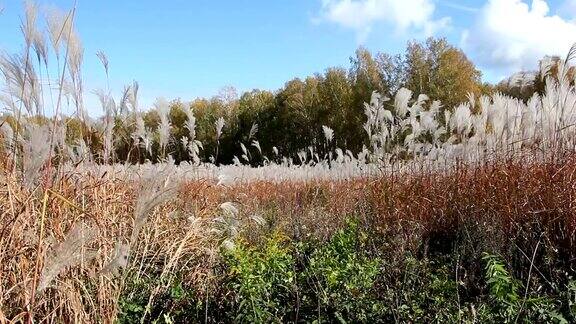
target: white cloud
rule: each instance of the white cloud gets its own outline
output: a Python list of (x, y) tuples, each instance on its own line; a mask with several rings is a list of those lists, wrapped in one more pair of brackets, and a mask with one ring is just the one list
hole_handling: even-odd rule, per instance
[(462, 35), (462, 46), (475, 62), (488, 69), (498, 69), (509, 72), (521, 69), (535, 69), (539, 59), (546, 55), (566, 55), (570, 47), (576, 40), (576, 23), (564, 19), (556, 15), (551, 15), (547, 2), (543, 0), (533, 0), (530, 5), (522, 0), (489, 0), (482, 9), (474, 26), (469, 30), (464, 31)]
[(354, 30), (357, 32), (359, 38), (363, 39), (368, 36), (374, 23), (379, 22), (384, 22), (395, 26), (396, 30), (402, 32), (410, 30), (422, 32), (426, 35), (432, 35), (438, 30), (445, 27), (449, 24), (450, 19), (446, 17), (436, 20), (434, 18), (435, 6), (431, 0), (322, 0), (322, 7), (320, 15), (320, 21), (329, 21)]

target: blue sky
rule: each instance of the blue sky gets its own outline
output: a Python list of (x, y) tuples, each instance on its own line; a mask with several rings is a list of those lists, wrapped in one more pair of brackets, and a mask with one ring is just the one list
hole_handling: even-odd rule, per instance
[[(348, 66), (350, 57), (361, 43), (372, 51), (402, 52), (408, 40), (421, 39), (431, 35), (445, 37), (454, 45), (461, 46), (483, 71), (486, 80), (495, 81), (516, 69), (534, 67), (539, 56), (566, 50), (576, 39), (568, 39), (575, 29), (576, 0), (543, 1), (497, 0), (286, 0), (267, 1), (255, 0), (222, 1), (212, 0), (172, 0), (158, 1), (78, 0), (77, 29), (85, 47), (84, 74), (86, 88), (92, 89), (105, 87), (105, 74), (95, 54), (99, 50), (105, 51), (110, 61), (111, 87), (118, 90), (135, 79), (140, 82), (143, 103), (148, 105), (157, 97), (192, 99), (196, 97), (216, 95), (221, 87), (231, 85), (241, 91), (255, 88), (275, 90), (294, 77), (304, 77), (332, 66)], [(0, 18), (0, 48), (10, 52), (18, 51), (23, 46), (18, 27), (23, 12), (20, 0), (0, 0), (0, 7), (4, 8)], [(70, 9), (74, 0), (39, 0), (41, 6), (54, 5), (62, 9)], [(537, 25), (544, 30), (532, 30)], [(547, 35), (555, 35), (551, 41)]]

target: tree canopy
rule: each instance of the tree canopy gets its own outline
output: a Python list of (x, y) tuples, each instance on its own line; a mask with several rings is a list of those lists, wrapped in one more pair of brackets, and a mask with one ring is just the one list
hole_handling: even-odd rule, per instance
[[(124, 118), (116, 118), (114, 125), (114, 159), (122, 161), (141, 162), (147, 159), (157, 161), (169, 155), (177, 161), (191, 160), (190, 151), (185, 144), (195, 140), (202, 144), (198, 156), (201, 160), (219, 163), (231, 163), (235, 157), (241, 157), (253, 164), (262, 163), (264, 155), (272, 159), (277, 152), (281, 156), (293, 157), (300, 151), (312, 146), (319, 150), (323, 149), (323, 125), (334, 131), (332, 145), (358, 153), (369, 142), (363, 127), (365, 122), (364, 103), (369, 102), (374, 91), (391, 98), (402, 86), (412, 90), (416, 99), (419, 94), (426, 94), (430, 100), (441, 100), (444, 109), (451, 109), (459, 103), (467, 100), (468, 93), (478, 94), (488, 89), (481, 82), (481, 73), (461, 50), (451, 45), (444, 39), (430, 38), (423, 42), (409, 42), (404, 54), (372, 53), (364, 47), (359, 47), (351, 58), (349, 68), (329, 67), (322, 73), (317, 73), (303, 79), (297, 78), (287, 81), (281, 89), (270, 91), (256, 89), (239, 94), (233, 87), (226, 87), (217, 95), (211, 98), (198, 98), (188, 102), (177, 99), (170, 103), (168, 120), (164, 120), (156, 109)], [(137, 127), (152, 131), (155, 135), (146, 140), (146, 146), (132, 136)], [(91, 134), (77, 130), (81, 126), (77, 121), (69, 124), (69, 138), (71, 142), (78, 140), (78, 134)], [(169, 142), (161, 145), (162, 141), (155, 132), (163, 124), (170, 125)], [(188, 128), (188, 109), (193, 110), (195, 131), (192, 137)], [(96, 146), (104, 143), (96, 138), (89, 141), (89, 145)], [(144, 125), (137, 126), (141, 118)]]

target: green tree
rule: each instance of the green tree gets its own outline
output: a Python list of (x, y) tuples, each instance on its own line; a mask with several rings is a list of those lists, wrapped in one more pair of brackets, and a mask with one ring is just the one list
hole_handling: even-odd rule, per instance
[(363, 140), (357, 136), (363, 122), (363, 114), (359, 114), (359, 109), (354, 106), (354, 92), (345, 70), (341, 68), (329, 68), (325, 73), (319, 84), (318, 90), (319, 96), (321, 115), (315, 126), (318, 130), (318, 134), (321, 140), (324, 140), (320, 129), (321, 125), (327, 125), (335, 131), (334, 139), (337, 146), (352, 149), (356, 149)]
[(440, 100), (445, 107), (450, 109), (462, 102), (466, 101), (468, 93), (479, 94), (481, 90), (481, 73), (460, 49), (456, 48), (448, 43), (444, 38), (438, 39), (430, 38), (424, 43), (412, 42), (408, 44), (407, 50), (405, 55), (406, 73), (406, 87), (414, 92), (416, 97), (420, 94), (425, 94), (434, 100)]

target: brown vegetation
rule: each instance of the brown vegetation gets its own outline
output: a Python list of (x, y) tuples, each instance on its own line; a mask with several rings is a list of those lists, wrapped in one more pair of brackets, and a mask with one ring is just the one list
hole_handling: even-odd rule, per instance
[[(131, 247), (130, 261), (123, 273), (134, 273), (138, 276), (160, 273), (168, 276), (175, 268), (198, 294), (217, 294), (216, 278), (212, 275), (218, 264), (218, 241), (212, 231), (220, 203), (233, 202), (238, 206), (242, 237), (255, 242), (271, 232), (279, 231), (297, 240), (308, 238), (326, 240), (351, 217), (358, 217), (362, 225), (384, 240), (396, 243), (381, 253), (389, 260), (402, 258), (407, 251), (424, 259), (433, 254), (459, 252), (464, 272), (462, 279), (475, 286), (474, 278), (481, 275), (480, 251), (499, 252), (513, 265), (519, 279), (526, 280), (531, 261), (537, 271), (536, 280), (544, 285), (563, 280), (563, 272), (572, 268), (575, 260), (576, 188), (573, 183), (576, 167), (574, 156), (559, 160), (529, 165), (513, 162), (474, 168), (465, 168), (440, 174), (407, 175), (337, 182), (277, 183), (258, 182), (224, 187), (203, 180), (182, 184), (176, 197), (155, 210)], [(125, 277), (104, 271), (115, 258), (115, 246), (128, 243), (133, 226), (136, 194), (134, 184), (100, 179), (65, 180), (43, 193), (38, 190), (28, 191), (6, 173), (0, 199), (2, 213), (0, 217), (0, 314), (3, 320), (90, 321), (111, 321), (116, 317), (118, 297), (122, 291)], [(79, 250), (70, 245), (70, 236), (79, 236), (77, 225), (93, 231)], [(257, 226), (248, 220), (256, 213), (266, 220), (266, 226)], [(46, 267), (53, 267), (54, 279), (45, 283)], [(482, 287), (465, 287), (465, 291), (471, 294)]]

